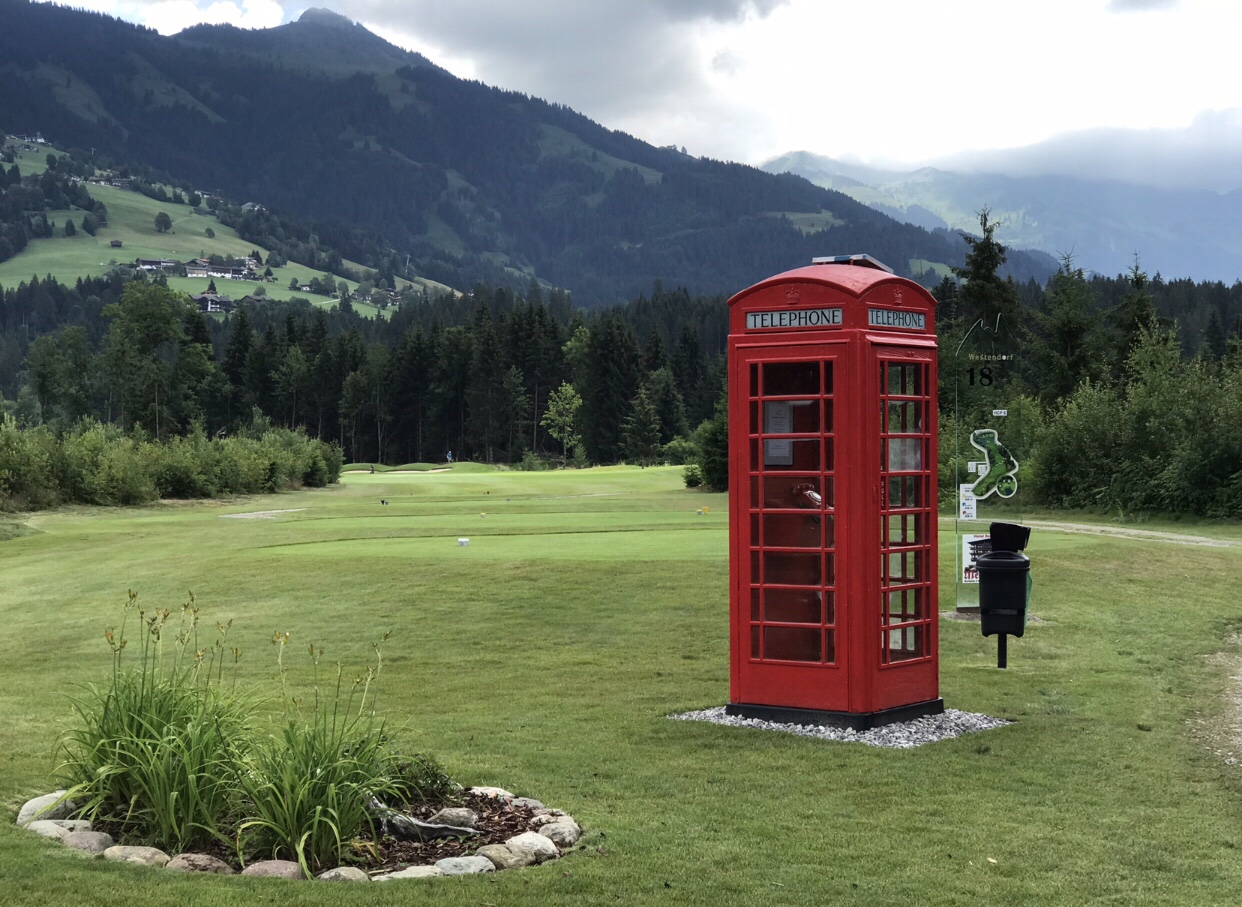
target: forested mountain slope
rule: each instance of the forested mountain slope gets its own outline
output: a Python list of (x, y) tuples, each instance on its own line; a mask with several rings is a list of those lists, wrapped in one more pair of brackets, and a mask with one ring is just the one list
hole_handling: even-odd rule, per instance
[[(632, 298), (658, 281), (702, 293), (728, 293), (823, 253), (868, 252), (904, 274), (935, 282), (931, 267), (961, 264), (966, 250), (959, 236), (899, 223), (845, 196), (796, 177), (681, 154), (605, 128), (563, 106), (463, 80), (333, 14), (311, 10), (295, 23), (260, 32), (202, 25), (170, 38), (108, 17), (25, 0), (0, 0), (0, 127), (10, 132), (41, 132), (51, 141), (159, 168), (204, 189), (312, 218), (376, 230), (409, 259), (411, 272), (463, 289), (480, 280), (525, 287), (533, 276), (571, 291), (577, 304), (600, 305)], [(1054, 270), (1050, 258), (1013, 252), (1008, 266), (1013, 277), (1043, 281)]]

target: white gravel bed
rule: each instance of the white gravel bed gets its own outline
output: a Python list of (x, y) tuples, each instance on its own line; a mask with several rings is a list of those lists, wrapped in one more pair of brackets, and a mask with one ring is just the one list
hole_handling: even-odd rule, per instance
[(1007, 725), (1011, 722), (981, 714), (948, 709), (944, 713), (887, 725), (863, 731), (840, 727), (792, 724), (727, 715), (724, 706), (671, 715), (673, 720), (705, 721), (722, 725), (776, 731), (834, 741), (862, 743), (879, 747), (908, 748)]

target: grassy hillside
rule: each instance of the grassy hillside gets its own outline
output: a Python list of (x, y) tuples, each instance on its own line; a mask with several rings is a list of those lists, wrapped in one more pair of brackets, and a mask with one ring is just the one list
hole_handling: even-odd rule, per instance
[[(0, 286), (11, 286), (35, 276), (42, 278), (48, 274), (69, 285), (81, 277), (100, 275), (116, 266), (134, 262), (138, 258), (173, 258), (181, 261), (214, 255), (242, 257), (257, 249), (266, 257), (270, 250), (242, 240), (233, 228), (220, 223), (205, 207), (197, 214), (190, 206), (158, 201), (133, 191), (108, 186), (90, 185), (90, 195), (107, 206), (109, 223), (93, 237), (80, 229), (82, 210), (48, 212), (48, 216), (56, 222), (56, 237), (33, 240), (20, 254), (0, 264)], [(217, 292), (237, 299), (263, 288), (270, 299), (309, 298), (314, 305), (331, 308), (337, 301), (288, 288), (294, 278), (302, 285), (325, 274), (292, 262), (273, 269), (272, 283), (215, 279)], [(14, 148), (22, 176), (44, 173), (47, 153), (59, 151), (44, 145), (33, 152)], [(208, 278), (169, 278), (169, 286), (188, 293), (204, 293), (212, 281)], [(450, 289), (430, 280), (404, 281), (398, 283), (441, 292)], [(162, 211), (172, 219), (172, 230), (161, 234), (154, 227), (155, 216)], [(362, 314), (372, 318), (381, 311), (368, 303), (355, 301), (354, 306)], [(73, 237), (63, 236), (63, 224), (71, 218), (79, 228)], [(355, 262), (345, 263), (361, 273), (368, 269)], [(110, 246), (115, 239), (124, 243), (120, 249)], [(353, 291), (358, 283), (347, 281)]]

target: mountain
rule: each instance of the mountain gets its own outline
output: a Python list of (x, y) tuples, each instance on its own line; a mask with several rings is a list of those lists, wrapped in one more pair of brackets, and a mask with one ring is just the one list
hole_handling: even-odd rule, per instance
[[(895, 221), (838, 192), (818, 187), (798, 176), (767, 174), (756, 168), (687, 156), (608, 129), (561, 105), (457, 78), (420, 57), (395, 47), (341, 16), (314, 9), (278, 28), (248, 32), (227, 26), (197, 26), (171, 38), (103, 15), (25, 0), (0, 0), (0, 126), (10, 132), (38, 132), (60, 145), (93, 150), (100, 159), (140, 162), (195, 187), (323, 222), (339, 222), (373, 231), (395, 247), (417, 275), (463, 289), (478, 281), (525, 286), (534, 278), (568, 289), (580, 305), (602, 305), (636, 297), (659, 282), (701, 293), (728, 293), (818, 255), (866, 251), (903, 273), (931, 282), (964, 259), (965, 243), (953, 231), (929, 231)], [(1014, 253), (1009, 274), (1043, 281), (1054, 268), (1050, 258)]]
[(299, 69), (313, 73), (335, 72), (345, 77), (359, 71), (385, 76), (404, 66), (439, 68), (421, 55), (398, 48), (345, 17), (326, 9), (312, 8), (303, 12), (297, 21), (266, 30), (247, 30), (228, 25), (198, 25), (185, 29), (176, 36), (180, 42), (218, 53), (268, 62), (280, 67)]
[(1147, 273), (1231, 283), (1242, 278), (1242, 264), (1236, 252), (1242, 245), (1242, 190), (1220, 193), (1204, 189), (1158, 188), (1113, 180), (1077, 178), (1059, 175), (1017, 177), (983, 173), (961, 173), (929, 168), (905, 172), (844, 163), (806, 152), (793, 152), (764, 163), (765, 172), (798, 174), (822, 187), (834, 189), (891, 216), (927, 228), (969, 229), (977, 225), (977, 212), (986, 206), (1002, 225), (996, 236), (1008, 246), (1042, 250), (1057, 257), (1071, 252), (1077, 265), (1108, 276), (1123, 273), (1132, 266), (1136, 252)]

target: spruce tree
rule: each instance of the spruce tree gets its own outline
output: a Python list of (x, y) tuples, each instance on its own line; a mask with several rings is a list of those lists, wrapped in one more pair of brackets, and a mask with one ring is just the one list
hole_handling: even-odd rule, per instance
[(623, 424), (623, 446), (627, 461), (641, 465), (649, 465), (657, 461), (661, 447), (659, 418), (648, 396), (645, 388), (641, 387), (631, 403), (630, 412)]
[(1017, 330), (1020, 323), (1020, 304), (1018, 290), (1012, 279), (1001, 279), (999, 271), (1006, 261), (1007, 249), (994, 238), (999, 224), (991, 220), (989, 209), (985, 208), (978, 213), (982, 236), (977, 238), (964, 233), (962, 235), (969, 248), (964, 267), (953, 267), (954, 275), (965, 282), (957, 292), (957, 322), (967, 329), (978, 320), (990, 329), (995, 329), (1000, 318), (1008, 323), (1010, 330)]

